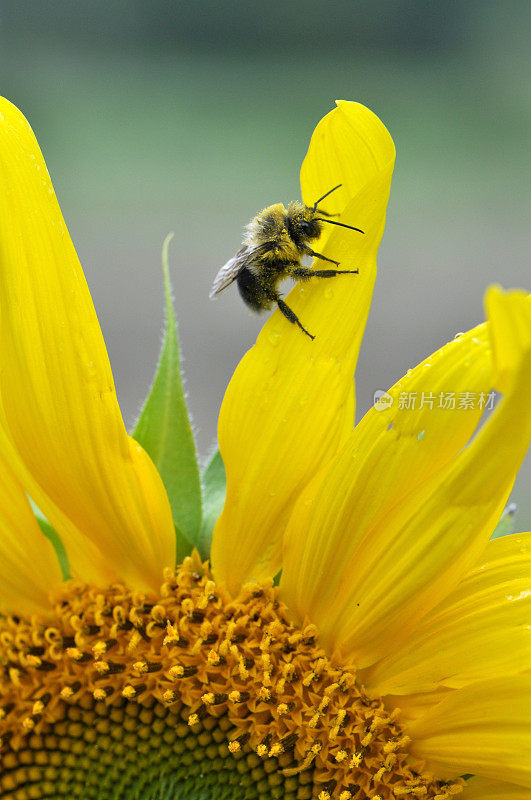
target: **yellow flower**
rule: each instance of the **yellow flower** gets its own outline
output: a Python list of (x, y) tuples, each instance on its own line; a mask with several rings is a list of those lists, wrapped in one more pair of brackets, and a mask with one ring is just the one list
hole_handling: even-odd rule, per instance
[[(371, 297), (394, 160), (394, 146), (382, 123), (363, 106), (342, 102), (318, 124), (301, 172), (303, 199), (307, 204), (340, 182), (343, 188), (330, 197), (329, 211), (367, 232), (359, 241), (338, 227), (319, 246), (326, 255), (359, 268), (359, 277), (296, 287), (289, 302), (316, 336), (313, 342), (275, 312), (235, 372), (222, 407), (218, 438), (227, 473), (227, 499), (213, 536), (210, 567), (195, 551), (175, 570), (176, 538), (171, 506), (154, 463), (123, 427), (106, 352), (87, 288), (32, 132), (16, 108), (0, 101), (0, 465), (3, 477), (0, 493), (0, 797), (12, 800), (36, 798), (172, 798), (394, 800), (411, 797), (439, 800), (528, 800), (531, 788), (531, 533), (490, 540), (531, 437), (531, 301), (522, 293), (490, 289), (486, 297), (487, 322), (450, 342), (398, 382), (355, 428), (352, 378)], [(62, 538), (74, 580), (63, 582), (56, 553), (35, 519), (29, 495)], [(493, 388), (504, 396), (492, 415), (472, 439)], [(186, 545), (177, 530), (177, 551)]]

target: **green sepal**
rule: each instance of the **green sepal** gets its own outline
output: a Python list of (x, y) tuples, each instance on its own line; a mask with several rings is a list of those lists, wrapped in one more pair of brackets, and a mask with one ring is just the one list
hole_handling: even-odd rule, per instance
[(511, 534), (515, 532), (515, 528), (517, 508), (516, 504), (510, 503), (505, 509), (490, 539), (497, 539)]
[(161, 476), (169, 498), (177, 534), (177, 560), (181, 561), (198, 541), (201, 525), (201, 486), (195, 444), (184, 395), (181, 373), (181, 363), (176, 320), (173, 307), (173, 299), (168, 264), (168, 246), (174, 234), (170, 234), (163, 242), (162, 261), (164, 279), (165, 309), (165, 327), (162, 347), (153, 384), (132, 434), (151, 457)]
[(50, 523), (35, 504), (31, 502), (32, 508), (37, 522), (42, 532), (51, 543), (56, 553), (62, 573), (63, 580), (67, 580), (71, 579), (70, 565), (65, 547), (60, 537)]
[(205, 469), (202, 476), (203, 492), (203, 506), (202, 525), (198, 545), (199, 552), (204, 559), (209, 558), (213, 530), (224, 506), (226, 491), (226, 475), (224, 465), (219, 450), (216, 450)]

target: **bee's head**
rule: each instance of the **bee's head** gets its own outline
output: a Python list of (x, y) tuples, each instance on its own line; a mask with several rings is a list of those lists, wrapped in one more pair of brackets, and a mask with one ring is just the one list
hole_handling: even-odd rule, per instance
[(286, 223), (289, 235), (296, 245), (304, 244), (320, 236), (322, 227), (320, 221), (316, 219), (315, 211), (299, 202), (294, 202), (289, 204), (286, 215)]

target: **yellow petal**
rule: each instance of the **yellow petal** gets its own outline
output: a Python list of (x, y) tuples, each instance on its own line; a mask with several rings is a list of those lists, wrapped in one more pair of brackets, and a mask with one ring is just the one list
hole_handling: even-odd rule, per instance
[(308, 152), (302, 164), (300, 177), (303, 201), (308, 205), (313, 205), (315, 201), (327, 191), (341, 183), (340, 188), (330, 194), (322, 204), (328, 213), (335, 214), (343, 212), (351, 198), (357, 194), (362, 186), (370, 182), (386, 161), (393, 163), (395, 152), (393, 143), (378, 117), (368, 108), (356, 102), (339, 100), (335, 108), (320, 121), (312, 135)]
[(387, 708), (400, 710), (400, 719), (402, 723), (409, 722), (422, 716), (431, 708), (438, 703), (447, 695), (455, 691), (454, 689), (439, 688), (438, 690), (431, 692), (421, 692), (409, 694), (391, 695), (383, 695), (382, 697)]
[[(1, 364), (0, 387), (6, 431), (19, 460), (11, 464), (27, 491), (32, 480), (40, 497), (33, 497), (68, 545), (70, 528), (94, 542), (118, 576), (133, 586), (157, 587), (163, 567), (174, 564), (174, 530), (168, 501), (161, 481), (149, 459), (126, 434), (118, 405), (109, 361), (85, 279), (67, 231), (43, 159), (31, 129), (19, 111), (6, 100), (0, 100), (0, 272)], [(91, 566), (76, 547), (71, 566), (82, 576)]]
[[(492, 380), (492, 362), (487, 328), (485, 323), (446, 345), (419, 365), (388, 391), (393, 402), (380, 410), (374, 407), (365, 415), (332, 465), (322, 470), (299, 500), (286, 532), (281, 592), (290, 609), (302, 620), (307, 613), (324, 627), (332, 606), (341, 602), (338, 598), (338, 583), (330, 576), (341, 576), (367, 531), (377, 526), (404, 497), (443, 466), (467, 443), (481, 416), (481, 408), (459, 408), (460, 391), (487, 392)], [(401, 406), (401, 394), (417, 397), (414, 409)], [(455, 408), (451, 407), (450, 391), (456, 396)], [(427, 397), (421, 404), (423, 391)]]
[(494, 780), (477, 777), (474, 777), (466, 782), (466, 786), (462, 793), (457, 796), (462, 800), (530, 800), (530, 793), (528, 788)]
[(502, 778), (510, 783), (531, 788), (531, 676), (514, 676), (510, 679), (499, 678), (476, 683), (451, 693), (419, 719), (407, 725), (406, 730), (412, 739), (410, 750), (412, 755), (426, 761), (426, 769), (445, 779), (456, 777), (463, 774), (471, 774), (496, 780)]
[(0, 609), (5, 613), (45, 614), (51, 611), (49, 593), (58, 588), (62, 580), (60, 566), (53, 547), (40, 530), (23, 489), (4, 459), (0, 455)]
[(394, 651), (368, 671), (362, 678), (364, 685), (379, 694), (407, 694), (413, 692), (430, 692), (440, 687), (458, 688), (479, 680), (505, 675), (509, 676), (531, 669), (531, 533), (516, 534), (491, 541), (476, 564), (451, 594), (425, 617), (406, 644)]
[[(394, 157), (394, 145), (385, 127), (369, 110), (357, 104), (343, 103), (319, 123), (302, 170), (303, 197), (307, 200), (308, 186), (317, 192), (312, 202), (336, 184), (348, 164), (340, 197), (333, 200), (343, 202), (341, 221), (364, 229), (365, 235), (337, 227), (332, 230), (322, 252), (340, 261), (343, 268), (358, 267), (360, 274), (297, 285), (287, 300), (316, 338), (313, 342), (276, 312), (265, 325), (255, 344), (238, 366), (226, 392), (221, 411), (218, 432), (220, 448), (227, 474), (227, 499), (213, 536), (212, 561), (216, 579), (224, 582), (233, 594), (245, 579), (262, 579), (272, 576), (280, 567), (282, 533), (296, 496), (320, 466), (333, 456), (352, 427), (354, 412), (353, 375), (368, 310), (376, 272), (376, 253), (383, 231)], [(335, 133), (329, 147), (326, 143), (327, 131)], [(337, 206), (327, 205), (331, 212)]]
[[(49, 520), (53, 520), (53, 524), (56, 531), (60, 531), (63, 544), (67, 542), (69, 564), (71, 573), (87, 582), (104, 585), (117, 580), (117, 574), (109, 560), (105, 557), (96, 545), (80, 532), (72, 522), (50, 498), (26, 467), (20, 458), (7, 434), (8, 427), (0, 405), (0, 458), (9, 465), (20, 484), (34, 501), (40, 509), (46, 509), (46, 515)], [(27, 549), (31, 558), (31, 548)]]
[[(470, 446), (462, 449), (471, 431), (465, 419), (449, 411), (445, 419), (427, 408), (413, 426), (407, 424), (407, 413), (391, 416), (391, 429), (378, 422), (377, 415), (388, 413), (371, 410), (368, 422), (362, 422), (331, 468), (316, 478), (314, 485), (301, 497), (286, 533), (286, 553), (280, 593), (298, 619), (308, 616), (321, 629), (322, 639), (330, 653), (339, 648), (354, 657), (360, 667), (369, 666), (389, 653), (410, 635), (418, 620), (447, 595), (480, 555), (504, 506), (531, 435), (531, 410), (528, 399), (531, 388), (531, 301), (521, 293), (502, 294), (493, 289), (487, 296), (494, 341), (501, 340), (518, 328), (518, 357), (513, 359), (512, 388)], [(494, 379), (485, 372), (490, 356), (479, 328), (443, 349), (444, 357), (428, 359), (429, 369), (422, 365), (409, 377), (427, 392), (445, 384), (444, 375), (468, 391), (486, 390)], [(412, 386), (404, 378), (390, 394)], [(422, 447), (429, 448), (429, 459), (423, 456)], [(470, 421), (478, 420), (472, 411)]]

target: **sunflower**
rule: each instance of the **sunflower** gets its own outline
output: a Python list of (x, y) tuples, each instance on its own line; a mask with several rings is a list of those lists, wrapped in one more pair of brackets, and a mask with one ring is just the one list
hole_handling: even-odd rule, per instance
[[(491, 539), (531, 437), (531, 302), (523, 293), (490, 289), (486, 296), (487, 321), (453, 340), (400, 380), (354, 429), (354, 370), (371, 297), (394, 160), (393, 140), (377, 117), (359, 104), (342, 102), (317, 125), (301, 173), (303, 199), (308, 204), (340, 182), (327, 210), (366, 232), (361, 242), (339, 227), (318, 245), (324, 254), (359, 268), (359, 277), (295, 286), (289, 303), (317, 337), (312, 343), (276, 311), (234, 373), (222, 406), (219, 424), (220, 452), (206, 470), (202, 510), (198, 474), (178, 376), (175, 324), (168, 301), (166, 337), (154, 385), (133, 436), (127, 434), (119, 410), (106, 351), (82, 271), (66, 229), (39, 148), (25, 119), (9, 102), (0, 101), (0, 398), (0, 603), (0, 798), (196, 799), (441, 800), (528, 800), (531, 795), (531, 533)], [(483, 408), (494, 389), (504, 396), (482, 427)], [(218, 518), (226, 470), (226, 500)]]

